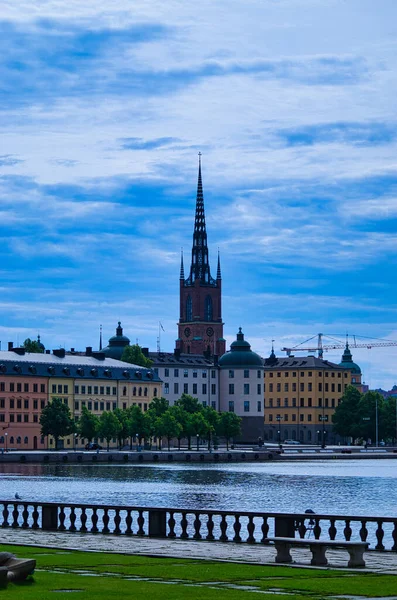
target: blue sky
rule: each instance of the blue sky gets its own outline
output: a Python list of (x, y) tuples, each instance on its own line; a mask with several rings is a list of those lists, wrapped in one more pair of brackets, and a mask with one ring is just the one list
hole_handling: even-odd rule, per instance
[[(155, 350), (159, 321), (163, 322), (162, 349), (173, 349), (178, 315), (179, 258), (181, 246), (188, 261), (193, 227), (198, 151), (203, 152), (203, 178), (211, 264), (215, 273), (217, 247), (221, 253), (224, 292), (223, 305), (226, 338), (230, 343), (240, 325), (256, 351), (266, 356), (274, 338), (276, 349), (301, 342), (317, 332), (396, 339), (397, 157), (396, 101), (397, 85), (397, 6), (395, 0), (211, 0), (201, 2), (120, 0), (2, 0), (0, 15), (0, 223), (2, 259), (0, 269), (1, 305), (0, 340), (19, 342), (40, 333), (47, 348), (97, 346), (100, 323), (108, 339), (120, 319), (131, 340)], [(397, 348), (353, 351), (369, 385), (388, 387), (396, 383)], [(332, 350), (325, 357), (338, 361), (341, 352)]]

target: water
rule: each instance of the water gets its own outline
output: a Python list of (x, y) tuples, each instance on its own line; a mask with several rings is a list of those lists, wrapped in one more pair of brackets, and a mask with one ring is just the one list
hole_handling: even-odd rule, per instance
[(327, 513), (397, 517), (397, 462), (392, 459), (366, 460), (323, 461), (294, 463), (238, 464), (208, 464), (121, 465), (36, 465), (0, 464), (0, 500), (13, 499), (16, 492), (24, 501), (86, 503), (170, 507), (190, 509), (212, 509), (265, 511), (274, 512), (302, 512), (309, 507), (318, 513)]

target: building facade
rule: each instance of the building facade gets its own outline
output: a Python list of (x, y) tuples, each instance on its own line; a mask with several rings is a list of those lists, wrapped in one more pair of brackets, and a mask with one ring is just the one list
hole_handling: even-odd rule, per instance
[(273, 350), (271, 354), (265, 361), (264, 370), (264, 439), (270, 442), (282, 442), (292, 440), (310, 444), (334, 444), (340, 440), (332, 430), (332, 416), (348, 385), (361, 386), (361, 369), (352, 362), (337, 364), (313, 356), (280, 358), (276, 357)]
[[(78, 421), (84, 406), (98, 416), (105, 410), (123, 409), (137, 404), (143, 411), (147, 410), (150, 403), (154, 398), (162, 395), (162, 382), (154, 370), (107, 358), (101, 352), (93, 352), (88, 347), (85, 355), (77, 355), (66, 354), (64, 350), (54, 350), (52, 354), (38, 354), (26, 353), (21, 347), (6, 351), (0, 351), (0, 448), (24, 450), (44, 449), (54, 449), (54, 441), (51, 437), (43, 439), (40, 432), (40, 413), (49, 401), (59, 397), (69, 407), (73, 420)], [(85, 441), (68, 435), (62, 442), (65, 448), (83, 447)]]
[(211, 355), (221, 356), (225, 351), (225, 340), (223, 336), (222, 307), (222, 283), (219, 252), (216, 280), (211, 275), (207, 239), (201, 169), (201, 155), (199, 155), (199, 165), (196, 207), (190, 270), (187, 278), (185, 278), (183, 256), (181, 258), (180, 281), (180, 315), (178, 325), (178, 337), (176, 341), (176, 347), (182, 354)]

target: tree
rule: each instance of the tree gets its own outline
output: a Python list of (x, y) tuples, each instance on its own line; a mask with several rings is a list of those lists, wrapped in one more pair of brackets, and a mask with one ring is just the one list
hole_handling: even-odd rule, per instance
[(334, 432), (343, 437), (352, 437), (354, 438), (360, 435), (360, 419), (361, 421), (359, 405), (362, 395), (356, 387), (350, 385), (346, 389), (332, 417), (333, 427)]
[(104, 411), (101, 415), (99, 421), (99, 426), (98, 435), (106, 440), (107, 444), (107, 451), (109, 451), (110, 442), (112, 438), (117, 437), (119, 432), (120, 426), (119, 420), (113, 412), (109, 411)]
[(55, 443), (55, 449), (57, 449), (59, 439), (71, 434), (75, 429), (75, 424), (71, 416), (69, 408), (67, 404), (64, 404), (61, 398), (54, 398), (43, 409), (40, 417), (41, 433), (42, 436), (53, 436)]
[(208, 442), (208, 450), (212, 449), (211, 448), (211, 439), (217, 431), (219, 427), (219, 423), (220, 417), (219, 413), (210, 406), (205, 407), (203, 412), (204, 418), (207, 424), (206, 438)]
[(160, 417), (156, 419), (155, 427), (156, 433), (159, 438), (166, 437), (168, 445), (168, 452), (170, 449), (170, 443), (171, 439), (176, 438), (180, 435), (182, 428), (174, 416), (173, 416), (169, 410)]
[(150, 438), (152, 431), (152, 425), (150, 416), (147, 412), (143, 413), (139, 406), (133, 405), (127, 410), (128, 416), (128, 435), (130, 439), (130, 448), (132, 448), (132, 438), (137, 436), (139, 443), (142, 438), (146, 440)]
[(220, 414), (219, 427), (219, 434), (226, 438), (227, 450), (229, 450), (229, 440), (241, 434), (241, 423), (242, 419), (232, 412), (224, 412)]
[(23, 346), (28, 353), (44, 353), (44, 346), (41, 344), (39, 339), (37, 340), (32, 340), (28, 338), (24, 340)]
[(133, 345), (129, 345), (125, 347), (121, 357), (121, 360), (125, 362), (144, 367), (149, 368), (153, 365), (153, 361), (146, 357), (143, 353), (141, 347), (137, 344)]
[(188, 413), (192, 414), (203, 411), (203, 407), (197, 398), (193, 397), (190, 395), (184, 393), (179, 400), (175, 401), (175, 405), (179, 406)]
[(196, 436), (197, 440), (197, 448), (198, 446), (198, 442), (200, 438), (205, 436), (207, 432), (208, 428), (208, 424), (201, 412), (197, 412), (190, 415), (188, 421), (187, 430), (188, 432), (189, 450), (191, 446), (191, 435)]
[(118, 419), (119, 425), (117, 436), (119, 447), (120, 450), (124, 444), (124, 442), (129, 435), (129, 423), (128, 414), (126, 410), (121, 410), (120, 408), (116, 408), (113, 412), (117, 419)]
[(178, 443), (178, 451), (181, 447), (181, 438), (187, 437), (188, 433), (187, 429), (188, 425), (189, 414), (180, 406), (175, 404), (169, 408), (169, 411), (179, 424), (181, 427), (179, 434), (177, 435)]
[(149, 411), (152, 416), (154, 414), (156, 418), (159, 417), (167, 411), (169, 407), (169, 401), (162, 397), (155, 397), (149, 405)]
[(367, 391), (361, 398), (359, 403), (358, 412), (359, 421), (358, 422), (358, 434), (365, 440), (371, 439), (372, 443), (376, 441), (376, 413), (377, 411), (378, 425), (378, 436), (379, 440), (384, 438), (386, 435), (386, 421), (387, 413), (383, 396), (379, 392), (371, 391)]
[(83, 406), (81, 415), (79, 419), (78, 426), (78, 432), (81, 438), (86, 439), (90, 442), (97, 436), (99, 425), (99, 421), (98, 417), (88, 410), (87, 407)]

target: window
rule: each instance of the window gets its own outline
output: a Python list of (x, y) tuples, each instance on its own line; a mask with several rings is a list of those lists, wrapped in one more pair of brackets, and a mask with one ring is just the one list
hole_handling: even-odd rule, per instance
[(187, 378), (188, 376), (188, 370), (186, 369), (184, 369), (184, 373), (183, 374), (184, 378)]
[(125, 396), (127, 395), (127, 388), (125, 385), (123, 388), (122, 395)]
[(33, 400), (33, 409), (36, 410), (38, 409), (38, 400)]
[(277, 372), (277, 377), (281, 377), (281, 372)]
[(190, 294), (187, 298), (186, 303), (186, 321), (192, 321), (192, 300)]
[(259, 378), (260, 380), (261, 376), (261, 370), (257, 370), (257, 378)]
[(9, 420), (10, 422), (14, 422), (15, 420), (14, 414), (10, 414), (9, 416)]
[(268, 418), (269, 422), (272, 422), (273, 420), (273, 416), (271, 413)]
[(229, 384), (229, 395), (234, 395), (234, 384)]
[(281, 383), (277, 383), (277, 392), (280, 392), (281, 390)]
[[(138, 396), (142, 396), (142, 387), (139, 387), (138, 392)], [(168, 383), (168, 387), (169, 389), (169, 385)]]
[(303, 377), (304, 377), (305, 373), (304, 372), (300, 372), (300, 376)]
[(184, 383), (184, 387), (183, 390), (184, 388), (184, 393), (187, 394), (188, 394), (188, 383)]
[(304, 407), (304, 398), (300, 398), (300, 407)]
[(179, 377), (179, 369), (177, 368), (175, 369), (174, 370), (174, 377)]
[(261, 383), (257, 384), (257, 394), (260, 395), (261, 395), (262, 391), (261, 393), (261, 384), (259, 384)]
[(133, 396), (136, 396), (137, 390), (137, 388), (135, 387), (133, 387)]
[(202, 385), (202, 394), (207, 394), (207, 384), (205, 383), (203, 384)]
[(169, 384), (170, 383), (166, 382), (164, 384), (164, 394), (169, 394)]
[(292, 417), (292, 421), (294, 421), (295, 423), (296, 419), (296, 414), (293, 414)]
[(105, 390), (104, 386), (100, 386), (100, 394), (103, 395), (104, 395), (104, 388)]
[(211, 401), (211, 406), (215, 411), (216, 409), (216, 401)]
[(115, 395), (113, 396), (117, 395), (117, 389), (116, 387), (112, 387), (112, 395)]
[(320, 381), (318, 384), (318, 391), (321, 392), (322, 390), (322, 384)]
[(304, 390), (304, 383), (300, 383), (300, 391), (303, 392)]
[(35, 414), (33, 416), (33, 421), (34, 423), (38, 423), (38, 416), (39, 415)]
[(328, 375), (328, 372), (325, 372), (325, 377), (328, 377), (329, 373)]
[(202, 372), (202, 378), (207, 378), (207, 372), (208, 371), (204, 370)]
[(15, 405), (15, 401), (12, 399), (10, 399), (10, 409), (14, 409)]
[(214, 379), (216, 378), (216, 370), (211, 370), (211, 378)]
[(38, 393), (38, 384), (33, 384), (33, 391), (34, 393)]
[(106, 402), (106, 410), (109, 411), (110, 411), (110, 402)]
[(234, 412), (234, 401), (229, 401), (229, 412)]
[(165, 377), (169, 377), (169, 368), (165, 368), (164, 371), (164, 375)]
[(273, 378), (273, 372), (270, 372), (269, 375), (270, 378)]
[(52, 386), (52, 393), (55, 394), (56, 394), (56, 386), (54, 383)]
[(257, 401), (257, 411), (260, 412), (262, 411), (262, 403), (261, 401)]
[(302, 414), (300, 414), (300, 421), (303, 422), (304, 420), (304, 415)]
[(281, 399), (279, 398), (277, 398), (277, 407), (280, 407), (281, 405)]
[(310, 414), (308, 414), (308, 421), (311, 422), (312, 420), (312, 415)]
[(106, 395), (110, 395), (110, 386), (106, 386)]
[(86, 387), (87, 386), (83, 385), (81, 387), (81, 394), (86, 394)]
[(3, 391), (4, 393), (5, 389), (5, 382), (1, 382), (0, 385), (0, 391)]
[(250, 401), (244, 401), (244, 412), (250, 412)]
[(100, 411), (103, 412), (104, 410), (104, 402), (100, 402)]
[(29, 385), (28, 383), (24, 383), (24, 392), (29, 392)]
[(175, 382), (177, 383), (174, 383), (174, 394), (179, 394), (179, 383)]
[(24, 400), (24, 409), (29, 409), (29, 400), (25, 399), (27, 400)]
[(17, 392), (21, 392), (22, 390), (22, 385), (21, 383), (17, 383)]
[(273, 383), (270, 383), (269, 386), (269, 392), (273, 392)]
[(197, 383), (193, 383), (193, 389), (192, 393), (195, 394), (197, 394)]
[(322, 405), (322, 400), (320, 397), (318, 400), (318, 406), (321, 407)]
[(41, 393), (45, 393), (46, 389), (45, 388), (45, 384), (41, 384), (40, 389)]
[(244, 392), (244, 395), (249, 395), (250, 391), (250, 387), (249, 384), (244, 384), (243, 388)]
[(234, 378), (234, 370), (229, 370), (229, 378)]
[(79, 402), (77, 401), (75, 401), (75, 410), (79, 410)]
[(288, 420), (288, 414), (284, 414), (284, 421), (287, 422)]
[(58, 394), (62, 394), (62, 385), (58, 385)]
[(63, 388), (63, 392), (64, 394), (68, 394), (68, 385), (64, 385)]
[(273, 407), (273, 400), (271, 397), (269, 400), (269, 407)]
[(308, 407), (312, 407), (312, 398), (308, 398)]
[(20, 399), (18, 399), (17, 402), (17, 409), (21, 409), (22, 407), (22, 403)]
[(292, 374), (293, 377), (296, 377), (297, 375), (296, 371), (295, 373), (294, 371)]
[(288, 398), (284, 398), (284, 407), (288, 407)]
[(328, 407), (328, 398), (325, 398), (325, 407)]
[(310, 370), (308, 373), (309, 378), (310, 377), (312, 377), (312, 373)]
[(94, 386), (94, 394), (97, 395), (98, 395), (98, 390), (99, 390), (98, 386)]
[(244, 378), (248, 378), (250, 377), (250, 373), (248, 369), (244, 369)]
[(10, 392), (14, 392), (15, 390), (15, 385), (14, 383), (10, 383)]
[(45, 400), (41, 400), (40, 403), (40, 404), (42, 410), (45, 406)]
[(297, 391), (297, 387), (296, 383), (292, 383), (292, 391), (295, 392)]
[(20, 423), (22, 422), (22, 416), (21, 414), (17, 414), (17, 422)]
[(112, 404), (112, 410), (116, 410), (117, 406), (117, 404), (118, 403), (114, 402)]
[[(331, 392), (335, 392), (335, 385), (333, 382), (331, 385)], [(355, 378), (352, 378), (352, 382), (355, 382)]]
[(211, 394), (214, 395), (216, 394), (216, 384), (211, 384)]
[(88, 401), (88, 410), (90, 410), (91, 412), (92, 408), (92, 401)]
[(94, 403), (94, 411), (98, 411), (98, 403), (96, 400)]
[(193, 378), (197, 378), (198, 376), (198, 372), (197, 370), (193, 370)]
[(208, 321), (212, 321), (213, 319), (213, 307), (212, 300), (211, 296), (208, 295), (205, 300), (205, 320)]
[(327, 383), (325, 383), (325, 392), (328, 392), (329, 390), (329, 384)]
[(288, 392), (289, 390), (289, 385), (290, 384), (286, 383), (284, 385), (284, 392)]
[(312, 390), (312, 384), (310, 381), (308, 384), (308, 391), (311, 392)]

